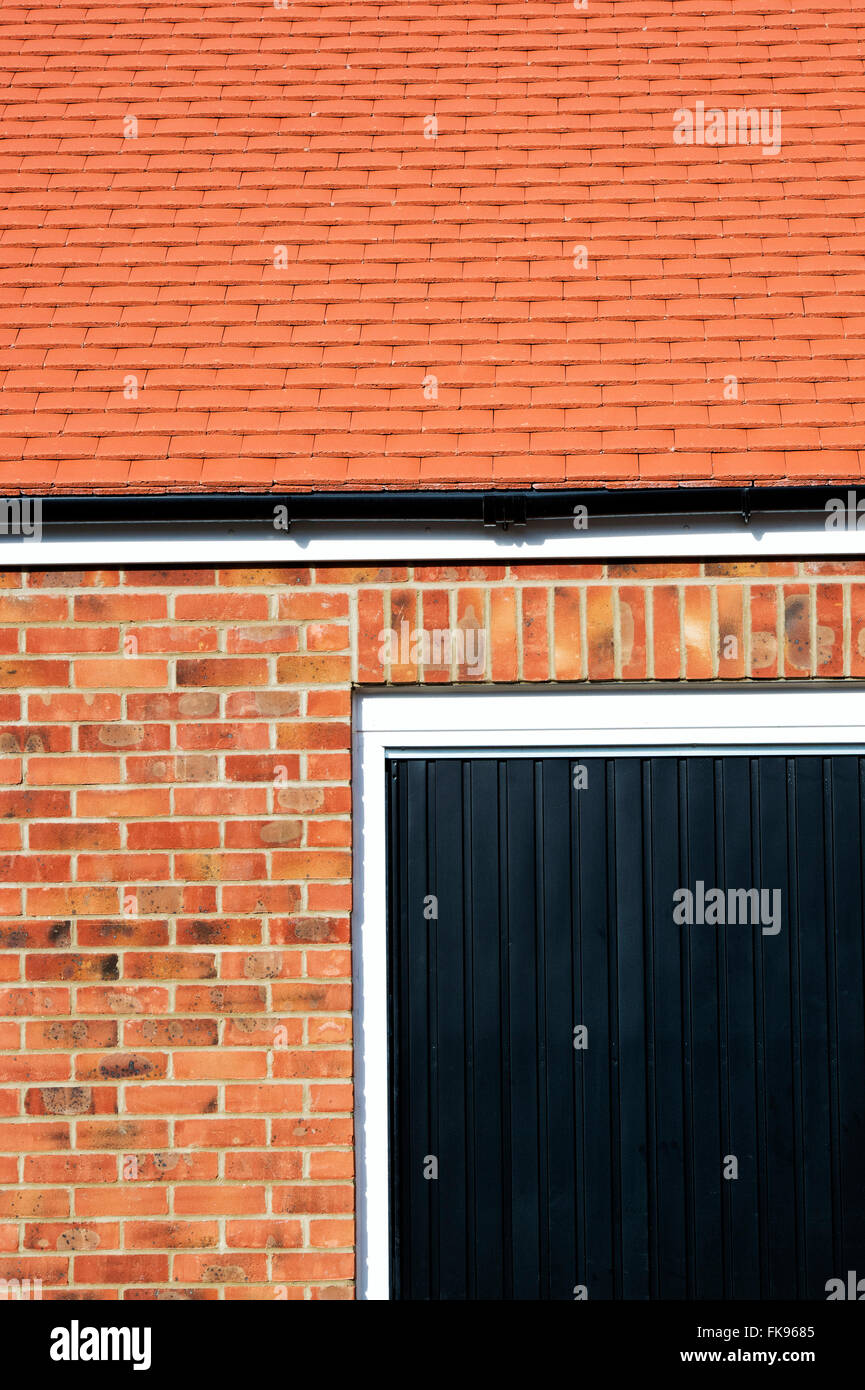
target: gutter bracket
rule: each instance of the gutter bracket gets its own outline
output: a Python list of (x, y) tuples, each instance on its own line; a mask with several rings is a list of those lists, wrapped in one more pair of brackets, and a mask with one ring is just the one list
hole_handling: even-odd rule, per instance
[(743, 521), (746, 526), (750, 525), (753, 493), (753, 485), (749, 484), (741, 493), (740, 508)]
[(484, 496), (482, 500), (482, 517), (484, 528), (498, 527), (507, 532), (511, 525), (521, 527), (527, 525), (526, 499), (519, 497), (506, 497)]

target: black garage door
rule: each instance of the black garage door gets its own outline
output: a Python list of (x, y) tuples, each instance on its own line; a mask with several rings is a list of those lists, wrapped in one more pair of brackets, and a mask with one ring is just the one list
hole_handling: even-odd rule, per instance
[(826, 1281), (865, 1271), (865, 1020), (863, 1012), (865, 757), (753, 753), (736, 755), (406, 759), (390, 762), (389, 801), (392, 1285), (396, 1297), (412, 1299), (826, 1299)]

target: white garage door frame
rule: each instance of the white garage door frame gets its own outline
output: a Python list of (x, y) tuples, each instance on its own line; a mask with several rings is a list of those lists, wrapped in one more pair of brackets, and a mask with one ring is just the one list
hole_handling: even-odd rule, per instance
[(388, 1008), (387, 965), (386, 761), (390, 757), (497, 755), (530, 757), (610, 751), (622, 754), (757, 751), (846, 751), (865, 744), (865, 685), (792, 685), (650, 687), (646, 686), (466, 689), (356, 692), (353, 713), (354, 907), (352, 924), (355, 1038), (358, 1296), (366, 1300), (390, 1297)]

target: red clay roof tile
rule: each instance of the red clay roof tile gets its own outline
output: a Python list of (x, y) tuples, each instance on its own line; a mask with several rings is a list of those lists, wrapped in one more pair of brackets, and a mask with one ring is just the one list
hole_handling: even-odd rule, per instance
[(865, 459), (865, 99), (862, 82), (865, 13), (859, 0), (796, 0), (650, 0), (306, 0), (161, 5), (130, 0), (123, 5), (5, 5), (0, 33), (0, 175), (5, 197), (0, 223), (0, 491), (106, 491), (708, 483), (859, 480)]

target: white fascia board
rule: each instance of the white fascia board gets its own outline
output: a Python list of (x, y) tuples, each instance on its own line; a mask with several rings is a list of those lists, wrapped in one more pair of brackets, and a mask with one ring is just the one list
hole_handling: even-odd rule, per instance
[(0, 564), (9, 567), (78, 567), (183, 564), (273, 563), (294, 566), (329, 564), (566, 561), (798, 557), (852, 557), (865, 555), (865, 530), (827, 528), (824, 514), (755, 514), (747, 524), (739, 516), (714, 514), (665, 517), (590, 518), (585, 529), (575, 529), (569, 521), (537, 522), (505, 530), (472, 522), (297, 522), (288, 532), (253, 524), (104, 525), (45, 526), (40, 540), (0, 536)]
[(372, 735), (388, 748), (423, 747), (427, 736), (439, 747), (445, 734), (454, 747), (532, 744), (575, 747), (639, 745), (682, 746), (819, 742), (865, 744), (865, 711), (862, 682), (846, 682), (830, 689), (810, 682), (786, 682), (781, 692), (774, 681), (762, 686), (677, 685), (672, 688), (642, 683), (578, 687), (556, 686), (556, 701), (549, 700), (549, 690), (535, 687), (424, 688), (366, 691), (355, 699), (355, 727), (359, 736)]

